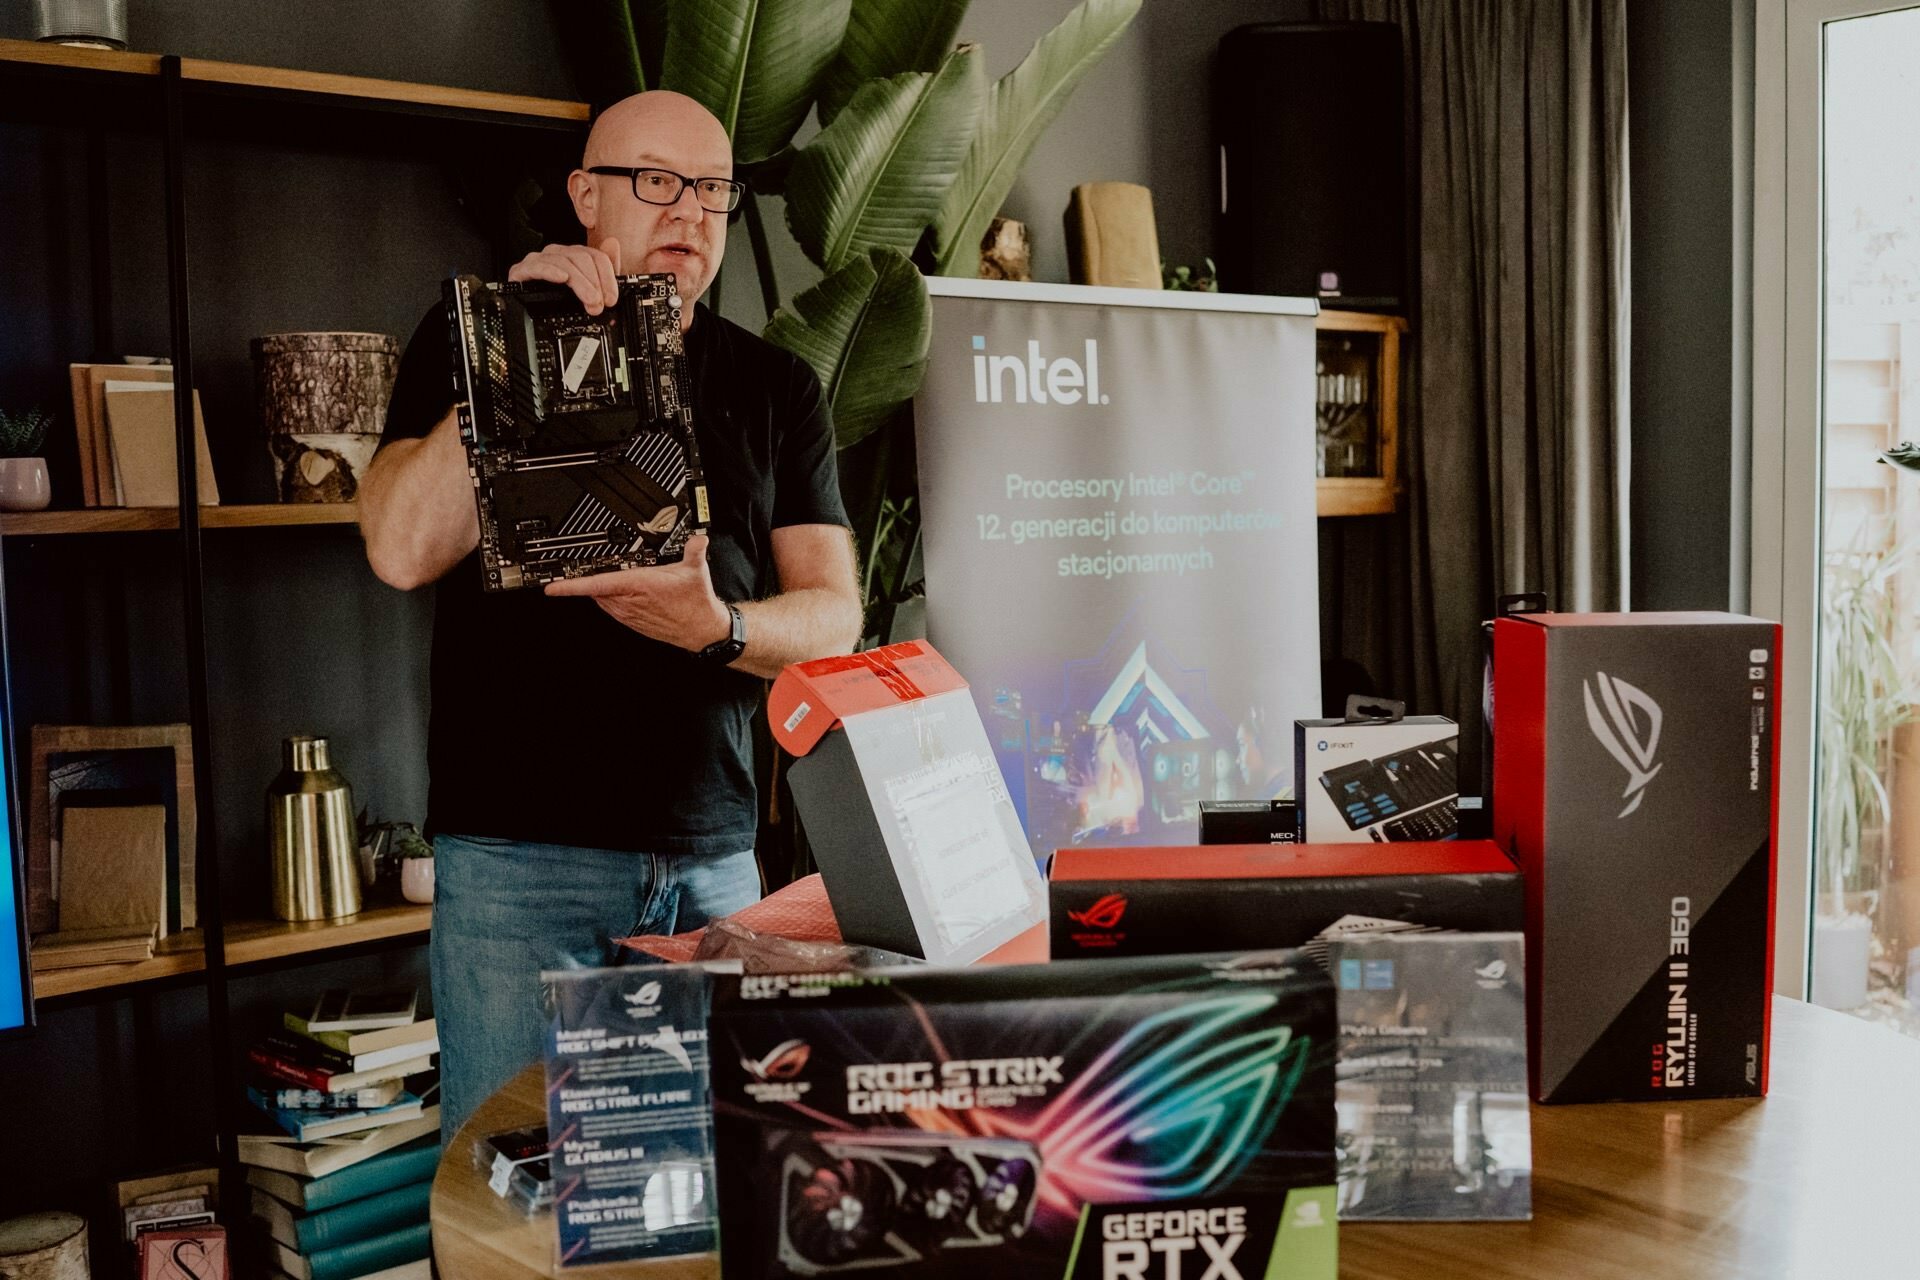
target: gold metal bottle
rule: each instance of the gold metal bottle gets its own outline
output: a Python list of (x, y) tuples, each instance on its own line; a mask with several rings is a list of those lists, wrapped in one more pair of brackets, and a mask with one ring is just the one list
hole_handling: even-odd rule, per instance
[(353, 915), (361, 910), (361, 892), (356, 859), (357, 828), (350, 786), (331, 766), (326, 738), (301, 735), (287, 738), (283, 745), (283, 770), (267, 791), (268, 821), (272, 853), (274, 914), (288, 921), (307, 921)]

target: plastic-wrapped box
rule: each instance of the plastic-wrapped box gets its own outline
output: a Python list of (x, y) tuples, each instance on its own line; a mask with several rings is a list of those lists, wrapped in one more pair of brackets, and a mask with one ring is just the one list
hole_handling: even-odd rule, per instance
[(546, 1126), (539, 1125), (476, 1138), (473, 1147), (473, 1164), (489, 1175), (489, 1186), (496, 1196), (515, 1204), (530, 1216), (550, 1210), (553, 1202), (553, 1184), (548, 1156), (549, 1144)]

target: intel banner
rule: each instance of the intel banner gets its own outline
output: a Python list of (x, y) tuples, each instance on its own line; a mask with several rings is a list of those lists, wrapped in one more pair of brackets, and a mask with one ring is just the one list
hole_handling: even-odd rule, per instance
[(1275, 797), (1292, 785), (1292, 721), (1320, 714), (1314, 450), (1314, 301), (935, 278), (930, 368), (915, 404), (930, 640), (969, 681), (1037, 857), (1073, 843), (1196, 843), (1199, 801)]

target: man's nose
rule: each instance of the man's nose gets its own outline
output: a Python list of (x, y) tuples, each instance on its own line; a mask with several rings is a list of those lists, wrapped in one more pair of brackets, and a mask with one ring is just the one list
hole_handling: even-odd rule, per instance
[(668, 208), (668, 215), (683, 221), (698, 222), (704, 217), (706, 211), (698, 202), (694, 187), (690, 184), (684, 184), (677, 199)]

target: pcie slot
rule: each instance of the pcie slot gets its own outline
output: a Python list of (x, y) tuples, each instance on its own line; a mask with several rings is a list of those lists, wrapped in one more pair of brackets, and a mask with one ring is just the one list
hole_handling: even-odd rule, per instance
[(547, 553), (597, 545), (604, 545), (609, 541), (603, 533), (524, 539), (521, 544), (522, 550), (527, 553)]
[(513, 462), (510, 469), (515, 472), (520, 472), (587, 465), (599, 462), (602, 456), (597, 450), (577, 453), (557, 455), (544, 455), (539, 457), (518, 459)]

